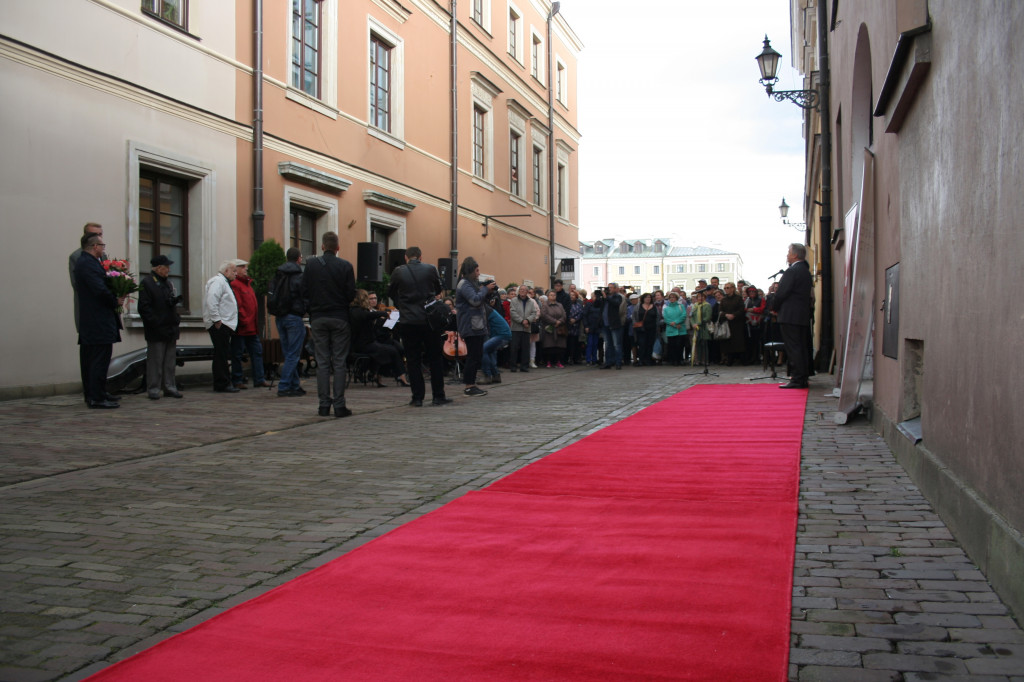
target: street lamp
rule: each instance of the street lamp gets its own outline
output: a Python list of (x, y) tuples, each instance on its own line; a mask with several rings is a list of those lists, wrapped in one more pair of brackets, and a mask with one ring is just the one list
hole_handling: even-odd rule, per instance
[(806, 223), (801, 223), (791, 222), (787, 220), (788, 212), (790, 207), (783, 198), (779, 208), (780, 213), (783, 223), (791, 226), (799, 230), (806, 230)]
[(817, 109), (819, 93), (815, 89), (808, 90), (774, 91), (773, 87), (778, 81), (776, 76), (781, 55), (770, 46), (770, 42), (766, 34), (762, 52), (756, 57), (761, 75), (760, 83), (765, 87), (767, 94), (778, 102), (789, 100), (804, 109)]

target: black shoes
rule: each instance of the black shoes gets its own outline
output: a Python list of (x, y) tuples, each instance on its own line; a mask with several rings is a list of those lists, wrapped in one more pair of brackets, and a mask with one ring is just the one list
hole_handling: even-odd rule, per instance
[(791, 381), (791, 382), (779, 386), (780, 389), (806, 389), (809, 387), (807, 382), (801, 383), (795, 383)]
[(87, 404), (90, 409), (113, 409), (121, 407), (118, 402), (106, 400), (101, 401), (92, 401)]
[(165, 391), (163, 395), (167, 397), (178, 399), (183, 398), (183, 394), (178, 391)]
[(441, 398), (434, 398), (432, 401), (432, 406), (442, 406), (453, 403), (452, 399), (445, 397)]
[(340, 407), (335, 407), (335, 418), (344, 418), (352, 415), (352, 411), (348, 408), (344, 406)]
[(328, 406), (329, 407), (318, 407), (318, 416), (325, 417), (329, 417), (332, 409)]
[(465, 389), (464, 394), (471, 397), (479, 397), (487, 395), (487, 391), (480, 389), (476, 386), (472, 386)]
[(230, 385), (224, 388), (217, 388), (213, 389), (217, 392), (228, 393), (236, 393), (240, 392), (240, 389), (234, 386)]
[(415, 399), (415, 398), (410, 401), (409, 405), (413, 407), (422, 407), (423, 405), (423, 400), (421, 399)]

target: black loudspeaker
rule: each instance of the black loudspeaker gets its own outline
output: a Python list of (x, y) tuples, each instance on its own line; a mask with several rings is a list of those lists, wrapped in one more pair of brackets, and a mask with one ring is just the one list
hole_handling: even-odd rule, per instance
[(385, 257), (384, 245), (377, 242), (362, 242), (357, 244), (357, 270), (356, 281), (379, 282), (383, 281)]
[(387, 262), (387, 267), (386, 271), (389, 275), (398, 267), (405, 264), (405, 257), (406, 249), (392, 249), (388, 251)]
[(449, 258), (442, 258), (438, 260), (438, 269), (443, 289), (447, 291), (455, 288), (454, 274), (453, 259)]

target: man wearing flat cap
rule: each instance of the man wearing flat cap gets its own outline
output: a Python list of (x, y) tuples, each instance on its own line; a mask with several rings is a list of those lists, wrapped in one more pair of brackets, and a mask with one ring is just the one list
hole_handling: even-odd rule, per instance
[(176, 354), (176, 342), (179, 337), (180, 316), (176, 308), (181, 299), (168, 277), (173, 262), (165, 255), (157, 255), (150, 260), (152, 268), (150, 274), (142, 278), (139, 295), (138, 312), (143, 321), (147, 350), (146, 377), (148, 398), (158, 400), (162, 395), (174, 398), (182, 398), (182, 394), (178, 391), (175, 380)]

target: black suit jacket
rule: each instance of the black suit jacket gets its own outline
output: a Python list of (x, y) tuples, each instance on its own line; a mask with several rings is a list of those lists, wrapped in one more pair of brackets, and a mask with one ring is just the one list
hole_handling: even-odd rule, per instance
[(119, 320), (116, 310), (118, 300), (107, 286), (105, 272), (98, 259), (87, 253), (83, 253), (75, 265), (75, 279), (77, 287), (79, 309), (79, 344), (112, 344), (120, 341)]
[(427, 321), (424, 305), (442, 291), (440, 277), (437, 269), (432, 265), (424, 263), (417, 259), (410, 259), (408, 264), (395, 268), (391, 276), (388, 296), (395, 304), (398, 309), (401, 323), (409, 325), (426, 325)]
[(813, 284), (808, 263), (802, 259), (793, 263), (783, 274), (774, 298), (774, 308), (778, 313), (777, 321), (782, 324), (790, 324), (806, 326), (810, 326), (811, 295)]

